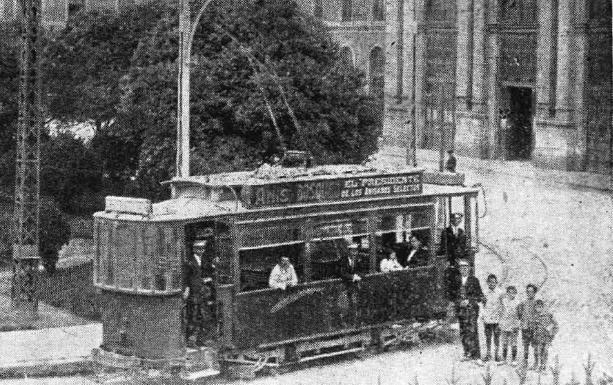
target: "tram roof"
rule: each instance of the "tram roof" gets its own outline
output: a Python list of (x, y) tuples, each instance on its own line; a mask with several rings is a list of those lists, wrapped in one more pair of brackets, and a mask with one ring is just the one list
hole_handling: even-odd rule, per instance
[[(148, 216), (108, 211), (96, 213), (94, 217), (132, 221), (153, 222), (169, 222), (190, 221), (208, 217), (217, 217), (259, 211), (263, 213), (281, 209), (277, 207), (249, 208), (240, 201), (235, 200), (229, 201), (212, 201), (208, 199), (199, 197), (180, 197), (159, 202), (152, 205), (152, 214)], [(423, 192), (417, 195), (395, 196), (391, 198), (447, 196), (460, 196), (478, 193), (478, 189), (460, 186), (423, 184)], [(353, 204), (350, 210), (355, 210), (355, 204), (389, 201), (389, 196), (370, 197), (348, 201), (336, 201), (321, 203), (293, 204), (282, 207), (286, 209), (294, 207), (324, 207), (341, 204)]]
[(298, 167), (275, 167), (266, 165), (253, 171), (245, 171), (221, 173), (176, 178), (162, 183), (167, 184), (179, 185), (192, 184), (211, 187), (229, 187), (268, 185), (289, 182), (296, 182), (326, 180), (349, 178), (394, 175), (401, 173), (421, 173), (425, 169), (405, 166), (381, 167), (376, 167), (369, 165), (344, 164), (316, 166), (308, 169)]

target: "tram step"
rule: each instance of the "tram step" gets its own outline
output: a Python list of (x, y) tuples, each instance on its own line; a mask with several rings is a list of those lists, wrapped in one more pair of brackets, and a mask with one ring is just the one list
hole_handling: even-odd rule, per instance
[(347, 349), (322, 354), (318, 354), (306, 357), (300, 358), (299, 362), (306, 362), (314, 360), (336, 356), (341, 355), (361, 352), (365, 350), (363, 347), (359, 347), (355, 348)]
[(220, 370), (210, 369), (206, 369), (202, 370), (193, 372), (189, 372), (182, 375), (181, 376), (182, 379), (188, 381), (197, 381), (206, 378), (208, 378), (216, 376), (220, 374)]

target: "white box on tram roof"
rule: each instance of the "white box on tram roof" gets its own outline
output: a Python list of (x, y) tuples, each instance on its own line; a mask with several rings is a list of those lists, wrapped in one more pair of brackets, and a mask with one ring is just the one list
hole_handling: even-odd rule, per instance
[(105, 199), (105, 212), (112, 212), (150, 216), (153, 211), (152, 203), (150, 199), (142, 198), (121, 197), (113, 196), (107, 196)]

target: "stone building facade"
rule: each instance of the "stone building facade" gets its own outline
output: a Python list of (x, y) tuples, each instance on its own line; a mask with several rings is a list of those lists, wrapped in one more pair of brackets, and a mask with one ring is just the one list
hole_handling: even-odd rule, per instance
[(387, 0), (385, 93), (386, 109), (381, 149), (383, 153), (410, 157), (413, 146), (430, 149), (454, 149), (461, 154), (489, 159), (528, 160), (541, 167), (607, 173), (612, 171), (611, 62), (611, 0)]
[(367, 75), (368, 91), (383, 97), (385, 59), (386, 19), (385, 4), (384, 0), (298, 0), (299, 4), (305, 12), (310, 13), (320, 19), (340, 46), (344, 62), (360, 69)]
[[(43, 21), (44, 26), (49, 29), (59, 29), (64, 28), (68, 19), (69, 15), (83, 8), (90, 10), (106, 10), (111, 9), (116, 11), (125, 6), (131, 5), (146, 0), (41, 0)], [(0, 21), (12, 21), (19, 17), (20, 13), (18, 5), (21, 0), (0, 0)]]
[[(42, 0), (42, 21), (44, 26), (48, 29), (60, 29), (64, 27), (68, 18), (69, 6), (69, 2), (66, 0)], [(14, 21), (21, 16), (20, 15), (19, 0), (0, 0), (0, 22), (9, 22)]]
[[(321, 19), (341, 47), (345, 63), (363, 70), (368, 75), (368, 92), (384, 96), (385, 103), (382, 135), (379, 145), (381, 153), (412, 158), (413, 148), (454, 149), (461, 154), (489, 159), (528, 160), (541, 167), (607, 173), (613, 170), (611, 31), (611, 0), (297, 0), (303, 9)], [(116, 9), (140, 0), (43, 0), (46, 20), (53, 25), (62, 26), (71, 11), (84, 7), (88, 9)], [(2, 0), (1, 18), (6, 20), (17, 14), (16, 0)]]

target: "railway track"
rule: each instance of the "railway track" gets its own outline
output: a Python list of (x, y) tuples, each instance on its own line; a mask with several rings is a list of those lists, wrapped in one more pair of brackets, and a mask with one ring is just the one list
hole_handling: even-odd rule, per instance
[[(522, 258), (520, 257), (511, 255), (509, 252), (500, 250), (491, 244), (480, 240), (478, 243), (486, 249), (498, 259), (502, 266), (502, 272), (501, 283), (508, 282), (512, 263), (511, 258)], [(524, 245), (519, 246), (526, 254), (530, 255), (530, 261), (535, 261), (541, 271), (539, 280), (534, 283), (540, 289), (546, 284), (550, 276), (550, 272), (547, 265), (541, 256), (534, 252)]]

